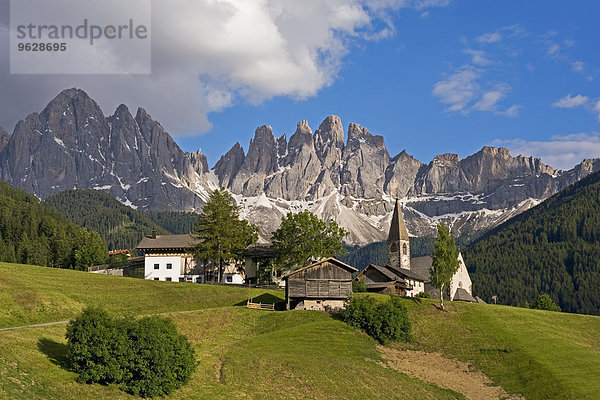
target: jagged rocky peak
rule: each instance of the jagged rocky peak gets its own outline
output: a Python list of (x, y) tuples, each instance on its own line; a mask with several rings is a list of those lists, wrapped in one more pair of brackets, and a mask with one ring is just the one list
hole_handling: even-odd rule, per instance
[(459, 156), (458, 154), (448, 153), (447, 153), (435, 156), (431, 163), (433, 165), (447, 167), (451, 167), (455, 166), (461, 161)]
[(219, 185), (223, 187), (229, 187), (237, 172), (243, 163), (245, 158), (245, 154), (243, 148), (237, 141), (236, 144), (224, 155), (220, 157), (213, 170), (216, 176), (218, 177)]
[(6, 147), (8, 143), (10, 138), (10, 134), (2, 127), (0, 125), (0, 152)]
[(314, 145), (317, 155), (323, 164), (325, 168), (330, 168), (335, 162), (340, 160), (344, 145), (344, 131), (342, 123), (339, 117), (334, 115), (330, 115), (323, 121), (314, 135)]
[(305, 119), (297, 124), (297, 128), (294, 134), (290, 137), (289, 142), (287, 146), (287, 150), (288, 154), (285, 161), (285, 164), (293, 163), (302, 151), (304, 147), (311, 149), (313, 148), (313, 140), (312, 131)]
[(349, 146), (356, 142), (362, 143), (365, 142), (370, 145), (376, 147), (381, 148), (385, 148), (384, 139), (381, 135), (372, 135), (367, 129), (356, 123), (350, 123), (348, 129), (348, 141), (347, 145)]
[(408, 196), (414, 189), (414, 184), (417, 176), (422, 169), (426, 166), (404, 150), (392, 159), (385, 173), (385, 180), (384, 191), (391, 196), (397, 198), (403, 198)]

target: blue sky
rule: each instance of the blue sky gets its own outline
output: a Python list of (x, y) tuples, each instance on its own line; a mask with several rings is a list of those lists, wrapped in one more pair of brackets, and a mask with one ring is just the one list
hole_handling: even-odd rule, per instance
[[(426, 164), (437, 154), (451, 152), (466, 157), (486, 145), (506, 146), (514, 154), (535, 155), (556, 168), (570, 168), (584, 158), (600, 157), (600, 55), (598, 51), (600, 2), (591, 0), (567, 1), (413, 0), (317, 0), (302, 2), (293, 0), (215, 1), (154, 0), (152, 28), (153, 74), (148, 76), (101, 76), (47, 75), (29, 76), (9, 75), (4, 61), (0, 71), (0, 124), (10, 131), (18, 119), (41, 108), (62, 89), (75, 86), (86, 90), (102, 107), (107, 116), (122, 102), (131, 108), (142, 107), (165, 126), (184, 150), (194, 151), (201, 147), (211, 166), (238, 140), (246, 150), (257, 126), (272, 125), (275, 135), (293, 134), (298, 121), (306, 119), (314, 131), (328, 114), (339, 114), (345, 127), (352, 121), (367, 127), (373, 134), (383, 135), (392, 157), (404, 149)], [(6, 31), (8, 0), (0, 0), (0, 32)], [(0, 50), (7, 45), (7, 35), (1, 35)]]

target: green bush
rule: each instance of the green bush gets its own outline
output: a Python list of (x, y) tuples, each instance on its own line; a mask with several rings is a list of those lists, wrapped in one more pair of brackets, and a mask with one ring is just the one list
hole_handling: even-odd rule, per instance
[(366, 287), (363, 280), (353, 280), (352, 283), (352, 291), (356, 293), (361, 292), (367, 292)]
[(124, 354), (127, 350), (126, 337), (122, 332), (122, 322), (113, 319), (103, 310), (99, 308), (87, 308), (76, 318), (68, 323), (66, 335), (68, 343), (68, 356), (73, 370), (79, 373), (79, 380), (88, 383), (105, 383), (122, 381), (126, 372), (123, 366), (123, 359), (128, 357)]
[(431, 298), (430, 294), (426, 292), (422, 292), (418, 293), (415, 297), (422, 298), (427, 298), (427, 299)]
[(537, 309), (560, 312), (561, 309), (548, 294), (541, 294), (538, 299), (531, 303), (530, 308)]
[(129, 338), (132, 349), (132, 357), (129, 361), (129, 377), (123, 382), (123, 387), (126, 392), (144, 397), (164, 396), (170, 393), (189, 380), (196, 366), (194, 351), (186, 337), (178, 334), (175, 326), (171, 320), (158, 317), (147, 317), (134, 322), (129, 330)]
[(165, 396), (189, 380), (196, 366), (195, 353), (186, 337), (177, 333), (176, 327), (170, 319), (155, 317), (148, 317), (133, 321), (113, 318), (100, 308), (87, 308), (76, 318), (70, 322), (67, 328), (68, 355), (72, 369), (79, 373), (79, 380), (88, 383), (119, 383), (124, 391), (144, 397)]
[(353, 327), (364, 330), (366, 333), (383, 344), (390, 341), (411, 341), (410, 331), (411, 327), (406, 306), (402, 302), (398, 297), (390, 296), (386, 301), (378, 303), (371, 297), (352, 297), (347, 305), (343, 315), (344, 321)]

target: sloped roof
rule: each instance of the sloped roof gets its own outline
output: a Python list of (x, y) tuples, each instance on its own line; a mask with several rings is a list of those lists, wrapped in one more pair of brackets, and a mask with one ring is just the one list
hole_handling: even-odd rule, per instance
[(388, 242), (391, 242), (399, 240), (409, 240), (408, 233), (405, 224), (402, 212), (398, 200), (396, 200), (395, 206), (393, 214), (389, 233), (388, 238)]
[(467, 292), (464, 288), (458, 288), (454, 296), (453, 301), (457, 301), (478, 302), (472, 296), (472, 295)]
[(389, 268), (380, 266), (374, 264), (370, 264), (365, 268), (362, 270), (365, 271), (370, 268), (372, 268), (376, 270), (387, 277), (389, 279), (395, 281), (395, 280), (399, 280), (403, 279), (401, 278), (395, 273), (391, 270)]
[(411, 258), (410, 267), (411, 265), (411, 271), (413, 271), (419, 275), (423, 277), (430, 278), (430, 272), (432, 264), (432, 256), (422, 256), (424, 257)]
[(242, 254), (244, 257), (259, 258), (276, 258), (280, 253), (269, 245), (258, 244), (254, 244), (247, 247)]
[(475, 296), (475, 299), (477, 303), (487, 304), (486, 303), (486, 302), (478, 296)]
[(183, 249), (196, 244), (198, 240), (189, 234), (178, 234), (174, 235), (156, 235), (155, 239), (150, 235), (144, 236), (136, 248), (140, 250), (165, 249)]
[(416, 272), (411, 269), (397, 268), (393, 268), (388, 265), (386, 267), (388, 268), (400, 276), (415, 280), (418, 280), (427, 283), (431, 281), (427, 278)]
[(289, 273), (283, 276), (282, 279), (286, 279), (291, 276), (316, 266), (325, 262), (329, 262), (338, 265), (338, 266), (347, 270), (353, 273), (358, 271), (358, 269), (347, 264), (333, 257), (331, 257), (316, 262), (310, 265)]

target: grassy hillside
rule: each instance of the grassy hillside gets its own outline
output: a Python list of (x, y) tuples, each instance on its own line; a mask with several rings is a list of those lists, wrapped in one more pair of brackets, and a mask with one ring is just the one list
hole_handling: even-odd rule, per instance
[(63, 214), (71, 221), (90, 230), (98, 232), (108, 245), (109, 250), (116, 249), (134, 249), (144, 235), (154, 230), (161, 234), (170, 233), (141, 212), (133, 209), (122, 204), (109, 194), (101, 191), (90, 189), (73, 189), (56, 194), (46, 199), (45, 203), (55, 208)]
[[(596, 317), (481, 304), (448, 303), (446, 312), (438, 311), (435, 301), (406, 301), (413, 326), (414, 344), (395, 344), (380, 349), (374, 340), (324, 313), (303, 311), (267, 312), (232, 306), (246, 299), (249, 290), (229, 287), (147, 281), (33, 267), (0, 264), (0, 302), (9, 305), (3, 313), (2, 326), (48, 320), (44, 312), (67, 319), (76, 313), (84, 304), (97, 303), (118, 314), (201, 309), (196, 311), (171, 314), (181, 332), (189, 337), (197, 351), (199, 366), (191, 382), (169, 398), (211, 399), (244, 397), (252, 399), (307, 398), (359, 399), (364, 398), (463, 398), (458, 394), (401, 374), (389, 366), (379, 351), (389, 349), (437, 352), (472, 364), (512, 394), (521, 393), (528, 399), (563, 398), (600, 398), (600, 382), (596, 379), (600, 366), (600, 318)], [(75, 374), (65, 368), (65, 325), (0, 331), (0, 398), (30, 399), (131, 398), (113, 386), (77, 384)], [(32, 294), (30, 298), (17, 300), (20, 292)], [(67, 309), (59, 306), (64, 300), (71, 304)], [(29, 279), (39, 273), (37, 284)], [(266, 292), (256, 291), (251, 294), (257, 296)], [(274, 291), (269, 296), (282, 294)]]
[[(282, 293), (217, 286), (147, 281), (15, 265), (0, 264), (0, 302), (9, 304), (2, 317), (3, 326), (48, 320), (47, 312), (56, 317), (67, 318), (73, 316), (85, 304), (100, 304), (118, 314), (159, 312), (167, 309), (178, 310), (205, 309), (171, 315), (181, 332), (190, 338), (198, 354), (199, 366), (190, 383), (169, 398), (180, 399), (227, 399), (241, 397), (256, 399), (289, 398), (324, 399), (352, 399), (394, 397), (422, 399), (441, 399), (462, 398), (458, 394), (412, 378), (385, 367), (372, 339), (324, 313), (314, 312), (267, 312), (232, 306), (246, 300), (247, 296), (276, 296)], [(52, 399), (75, 399), (88, 398), (123, 399), (132, 397), (119, 391), (116, 386), (88, 385), (76, 382), (76, 374), (65, 369), (65, 325), (0, 331), (0, 398), (23, 399), (39, 398)], [(43, 283), (53, 274), (43, 275), (48, 271), (56, 274), (49, 287)], [(30, 283), (30, 277), (40, 272), (38, 283)], [(29, 293), (27, 300), (19, 299), (19, 292)], [(60, 307), (61, 302), (67, 302), (69, 307)]]
[(136, 314), (168, 312), (230, 306), (246, 301), (249, 296), (255, 297), (265, 293), (282, 298), (284, 292), (241, 288), (194, 284), (181, 284), (177, 282), (159, 282), (148, 280), (101, 275), (85, 272), (64, 270), (24, 265), (0, 263), (0, 328), (12, 326), (65, 320), (73, 317), (87, 305), (101, 305), (109, 311), (122, 315), (127, 313)]
[(551, 197), (544, 202), (500, 226), (477, 241), (463, 254), (473, 282), (475, 293), (486, 300), (495, 294), (503, 304), (522, 305), (526, 302), (530, 303), (543, 293), (549, 294), (564, 311), (592, 314), (600, 314), (600, 217), (600, 173), (595, 173)]

